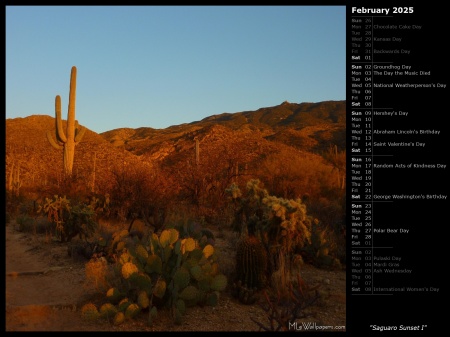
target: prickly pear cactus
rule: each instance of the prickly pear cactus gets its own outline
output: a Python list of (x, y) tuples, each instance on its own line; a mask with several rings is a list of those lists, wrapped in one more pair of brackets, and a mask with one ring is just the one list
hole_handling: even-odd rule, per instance
[(109, 289), (106, 294), (106, 298), (109, 302), (113, 304), (117, 304), (122, 298), (123, 296), (119, 290), (117, 288), (113, 287)]
[(138, 269), (136, 265), (131, 262), (126, 262), (122, 267), (122, 277), (123, 275), (124, 279), (128, 279), (133, 273), (137, 273), (138, 271)]
[[(117, 284), (110, 288), (106, 295), (108, 302), (115, 304), (116, 310), (124, 314), (124, 319), (130, 319), (141, 312), (148, 312), (148, 324), (152, 325), (158, 314), (158, 308), (169, 308), (175, 324), (180, 324), (187, 308), (197, 305), (204, 305), (217, 306), (221, 292), (227, 288), (227, 277), (220, 272), (218, 261), (218, 253), (205, 235), (198, 240), (191, 237), (182, 238), (177, 230), (172, 228), (163, 230), (159, 236), (154, 233), (140, 242), (127, 242), (125, 247), (119, 249), (119, 245), (125, 242), (129, 235), (127, 230), (112, 235), (112, 250), (117, 254), (112, 270), (118, 279)], [(120, 317), (114, 320), (114, 324), (120, 324)]]
[(131, 319), (137, 316), (141, 311), (141, 309), (138, 304), (134, 303), (131, 303), (126, 309), (124, 313), (125, 314), (125, 318), (130, 319)]
[(137, 302), (137, 303), (142, 309), (146, 309), (148, 308), (150, 304), (150, 300), (148, 295), (146, 291), (140, 291), (138, 295)]
[(111, 303), (105, 303), (100, 307), (99, 312), (100, 318), (101, 318), (107, 319), (114, 318), (118, 311), (118, 309)]
[(131, 303), (128, 298), (123, 298), (118, 304), (118, 310), (124, 312), (125, 312), (125, 311)]
[(100, 314), (95, 304), (91, 303), (86, 303), (81, 309), (82, 318), (88, 321), (93, 321), (97, 320), (100, 316)]
[(119, 311), (114, 317), (113, 322), (114, 325), (118, 325), (122, 324), (125, 320), (125, 316), (124, 313)]

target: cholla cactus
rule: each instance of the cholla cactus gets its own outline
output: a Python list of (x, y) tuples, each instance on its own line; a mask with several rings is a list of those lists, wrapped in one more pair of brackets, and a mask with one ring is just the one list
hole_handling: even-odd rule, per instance
[(311, 235), (311, 226), (312, 218), (307, 215), (306, 207), (300, 199), (294, 200), (285, 199), (270, 195), (267, 190), (260, 186), (260, 181), (254, 179), (247, 182), (247, 190), (244, 197), (236, 185), (232, 185), (227, 191), (231, 197), (236, 208), (235, 215), (235, 222), (234, 227), (243, 233), (251, 226), (256, 236), (258, 236), (266, 247), (282, 247), (285, 252), (289, 254), (297, 248), (301, 248), (306, 244), (310, 243)]
[[(253, 179), (248, 182), (246, 194), (241, 193), (237, 185), (232, 185), (227, 190), (235, 207), (235, 218), (233, 226), (244, 238), (248, 231), (248, 237), (242, 241), (242, 245), (238, 250), (236, 258), (238, 279), (237, 284), (239, 292), (242, 293), (242, 289), (251, 289), (258, 288), (261, 277), (259, 273), (260, 268), (257, 264), (261, 263), (262, 259), (256, 252), (264, 249), (267, 257), (266, 274), (270, 283), (273, 273), (280, 268), (279, 261), (280, 255), (285, 255), (290, 260), (294, 254), (310, 243), (311, 239), (312, 217), (307, 214), (306, 207), (300, 199), (294, 200), (285, 199), (270, 195), (267, 190), (262, 187), (259, 180)], [(249, 297), (244, 301), (250, 304), (253, 300), (253, 296), (248, 295), (248, 291), (244, 291), (242, 296)], [(258, 248), (248, 248), (256, 244), (258, 244)]]
[(75, 147), (81, 140), (84, 135), (86, 128), (77, 128), (77, 122), (75, 118), (76, 81), (77, 69), (74, 65), (71, 70), (71, 74), (69, 98), (68, 115), (66, 132), (63, 130), (61, 114), (61, 99), (59, 95), (56, 96), (55, 101), (56, 129), (56, 142), (52, 137), (51, 133), (47, 131), (47, 137), (51, 145), (58, 150), (63, 149), (63, 157), (64, 171), (67, 177), (72, 175)]

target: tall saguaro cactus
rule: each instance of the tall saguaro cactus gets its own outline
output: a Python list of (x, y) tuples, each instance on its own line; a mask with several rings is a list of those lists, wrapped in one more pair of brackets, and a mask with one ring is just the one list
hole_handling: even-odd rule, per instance
[(14, 160), (11, 165), (11, 169), (8, 184), (8, 190), (12, 193), (13, 193), (17, 196), (19, 196), (19, 190), (22, 185), (22, 183), (20, 180), (20, 162), (18, 162), (17, 167), (15, 165)]
[(197, 166), (199, 163), (199, 141), (197, 137), (193, 138), (195, 139), (195, 145), (196, 161)]
[(85, 128), (78, 127), (75, 117), (76, 84), (77, 69), (74, 65), (71, 69), (70, 89), (69, 96), (68, 114), (66, 132), (64, 132), (61, 114), (61, 99), (59, 95), (56, 96), (55, 101), (56, 129), (56, 142), (53, 138), (50, 131), (47, 132), (47, 137), (51, 145), (55, 148), (59, 150), (63, 149), (63, 157), (64, 171), (66, 176), (71, 176), (72, 174), (75, 147), (81, 140), (86, 130)]

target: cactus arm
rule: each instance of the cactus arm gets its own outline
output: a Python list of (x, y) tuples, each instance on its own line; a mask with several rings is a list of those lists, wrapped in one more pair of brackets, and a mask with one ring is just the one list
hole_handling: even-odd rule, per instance
[(76, 90), (76, 82), (77, 70), (75, 66), (73, 66), (71, 70), (70, 88), (69, 97), (68, 117), (67, 124), (67, 138), (70, 140), (74, 140), (75, 134), (75, 112)]
[(58, 144), (52, 137), (51, 132), (49, 131), (47, 131), (46, 136), (47, 134), (47, 138), (50, 143), (55, 149), (59, 150), (63, 149), (63, 146)]
[(55, 99), (55, 104), (56, 122), (56, 126), (57, 134), (56, 132), (57, 140), (63, 143), (67, 142), (67, 138), (65, 134), (64, 133), (62, 126), (61, 109), (61, 99), (59, 95), (57, 95)]
[(75, 143), (79, 143), (83, 137), (85, 133), (86, 129), (86, 128), (80, 126), (80, 127), (75, 130)]

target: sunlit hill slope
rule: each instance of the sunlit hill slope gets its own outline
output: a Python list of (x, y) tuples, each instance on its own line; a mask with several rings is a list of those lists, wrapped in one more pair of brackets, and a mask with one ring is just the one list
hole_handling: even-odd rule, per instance
[[(316, 103), (294, 103), (284, 102), (277, 106), (261, 108), (257, 110), (213, 115), (202, 120), (180, 125), (174, 125), (164, 129), (154, 129), (149, 126), (144, 126), (135, 129), (121, 128), (98, 134), (89, 129), (89, 121), (83, 121), (82, 127), (88, 128), (83, 139), (75, 148), (74, 171), (86, 184), (92, 184), (96, 190), (113, 179), (111, 171), (119, 165), (129, 164), (146, 166), (150, 170), (156, 166), (169, 170), (182, 162), (195, 161), (195, 138), (199, 143), (201, 161), (205, 163), (217, 156), (223, 157), (224, 151), (237, 162), (250, 167), (255, 166), (272, 153), (291, 153), (291, 156), (320, 156), (332, 146), (341, 151), (345, 149), (346, 101), (324, 101)], [(39, 188), (44, 191), (44, 187), (59, 180), (63, 176), (62, 161), (62, 153), (51, 146), (46, 137), (46, 131), (55, 132), (55, 117), (47, 115), (33, 115), (25, 118), (6, 119), (6, 171), (7, 179), (13, 163), (20, 166), (20, 177), (23, 191)]]

